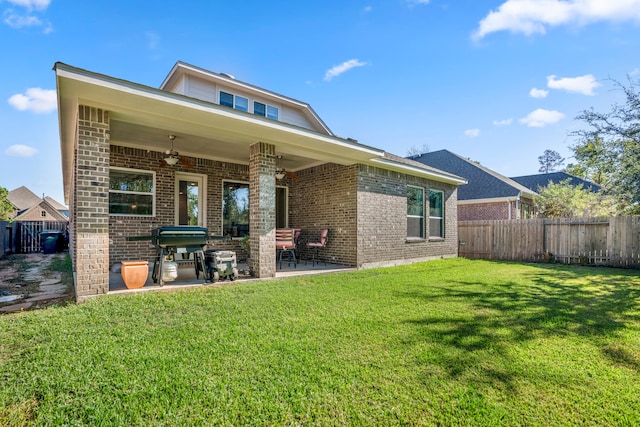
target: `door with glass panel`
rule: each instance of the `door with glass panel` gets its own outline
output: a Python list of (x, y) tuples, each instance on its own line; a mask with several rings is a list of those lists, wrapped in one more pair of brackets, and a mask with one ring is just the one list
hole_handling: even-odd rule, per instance
[(175, 194), (175, 221), (176, 225), (187, 225), (205, 227), (206, 221), (205, 215), (206, 211), (206, 202), (205, 198), (206, 192), (206, 185), (205, 176), (197, 174), (176, 173)]

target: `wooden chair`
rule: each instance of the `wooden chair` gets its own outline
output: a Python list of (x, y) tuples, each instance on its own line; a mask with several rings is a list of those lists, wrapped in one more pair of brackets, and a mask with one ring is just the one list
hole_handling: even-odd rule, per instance
[[(315, 266), (316, 258), (320, 249), (325, 249), (328, 241), (328, 229), (324, 229), (321, 233), (319, 240), (314, 242), (308, 242), (306, 246), (308, 249), (312, 250), (312, 265)], [(326, 265), (326, 258), (323, 263)]]
[(287, 253), (288, 261), (289, 266), (292, 261), (297, 269), (297, 261), (295, 251), (296, 248), (295, 231), (294, 229), (276, 229), (276, 247), (277, 257), (280, 270), (282, 267), (282, 259), (285, 253), (286, 255)]

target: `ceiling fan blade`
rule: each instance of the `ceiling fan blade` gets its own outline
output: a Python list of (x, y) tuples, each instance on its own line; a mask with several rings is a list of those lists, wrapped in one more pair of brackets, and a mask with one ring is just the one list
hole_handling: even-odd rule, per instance
[(167, 166), (167, 164), (166, 160), (163, 159), (159, 161), (160, 165), (158, 166), (162, 168)]
[(194, 164), (185, 158), (181, 156), (179, 156), (179, 163), (188, 168), (193, 168), (194, 166)]
[(296, 180), (300, 178), (299, 177), (293, 173), (289, 172), (286, 172), (285, 170), (285, 176), (288, 177), (289, 177)]

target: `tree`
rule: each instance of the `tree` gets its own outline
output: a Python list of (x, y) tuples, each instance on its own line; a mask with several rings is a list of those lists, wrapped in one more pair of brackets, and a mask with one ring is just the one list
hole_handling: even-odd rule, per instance
[(7, 200), (8, 191), (5, 187), (0, 187), (0, 220), (7, 220), (9, 219), (8, 215), (14, 211), (14, 207), (13, 207), (12, 203)]
[(604, 191), (616, 198), (620, 214), (640, 214), (640, 92), (640, 78), (635, 80), (628, 76), (628, 86), (626, 86), (614, 80), (615, 85), (622, 90), (625, 98), (625, 104), (614, 104), (609, 112), (605, 113), (596, 112), (592, 109), (583, 111), (577, 118), (586, 122), (591, 128), (574, 132), (573, 135), (578, 137), (578, 142), (571, 147), (575, 154), (578, 165), (587, 173), (594, 173), (595, 179), (601, 179), (604, 184)]
[(544, 173), (554, 172), (558, 168), (564, 164), (564, 159), (557, 151), (546, 149), (543, 155), (538, 157), (538, 160), (541, 166), (538, 171)]
[(614, 214), (616, 210), (615, 201), (612, 197), (599, 193), (595, 193), (580, 186), (572, 186), (569, 179), (556, 184), (551, 181), (547, 186), (539, 188), (534, 201), (539, 216), (547, 218), (595, 217), (596, 216), (610, 216)]
[(407, 157), (417, 157), (421, 156), (421, 155), (429, 152), (429, 148), (427, 144), (423, 144), (423, 145), (419, 147), (415, 145), (411, 146), (407, 151)]

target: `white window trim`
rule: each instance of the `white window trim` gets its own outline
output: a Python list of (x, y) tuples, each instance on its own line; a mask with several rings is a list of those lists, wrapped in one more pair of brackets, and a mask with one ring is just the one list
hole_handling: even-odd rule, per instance
[[(426, 206), (427, 208), (426, 200), (427, 192), (425, 188), (423, 187), (412, 185), (407, 184), (406, 187), (409, 188), (415, 188), (421, 190), (423, 195), (423, 216), (413, 215), (409, 215), (407, 212), (406, 218), (422, 218), (422, 224), (423, 236), (411, 236), (405, 235), (408, 240), (425, 240), (426, 236)], [(406, 234), (406, 230), (405, 233)]]
[(429, 189), (428, 192), (440, 193), (442, 196), (442, 217), (431, 216), (431, 207), (429, 201), (429, 224), (431, 219), (440, 219), (442, 227), (442, 236), (431, 236), (431, 227), (429, 227), (429, 239), (435, 240), (439, 239), (440, 240), (444, 239), (446, 234), (445, 231), (445, 217), (446, 219), (445, 210), (445, 192), (441, 190)]
[(151, 193), (143, 192), (136, 192), (116, 190), (111, 190), (109, 187), (109, 193), (122, 193), (129, 194), (152, 195), (152, 215), (121, 214), (114, 213), (109, 213), (109, 216), (120, 217), (129, 217), (150, 218), (156, 216), (156, 172), (154, 171), (138, 169), (131, 168), (115, 167), (109, 167), (109, 171), (114, 170), (126, 172), (139, 173), (144, 173), (152, 175), (153, 185), (153, 190)]
[(179, 189), (179, 181), (188, 181), (190, 180), (198, 182), (198, 198), (199, 202), (198, 223), (198, 227), (206, 227), (207, 221), (206, 222), (207, 202), (207, 175), (183, 172), (175, 172), (174, 189), (174, 224), (178, 224), (179, 220), (179, 209), (178, 205)]

